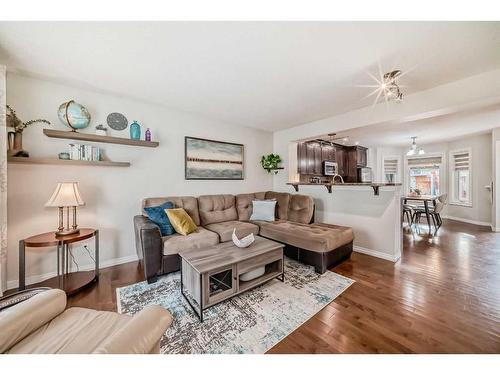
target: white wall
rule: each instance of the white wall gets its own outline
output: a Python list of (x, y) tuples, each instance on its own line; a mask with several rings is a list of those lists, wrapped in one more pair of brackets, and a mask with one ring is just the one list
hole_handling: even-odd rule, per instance
[[(269, 132), (224, 124), (216, 121), (150, 104), (21, 76), (14, 74), (7, 74), (7, 102), (16, 109), (21, 119), (45, 118), (51, 121), (54, 129), (66, 130), (57, 118), (57, 107), (71, 98), (86, 106), (92, 115), (92, 124), (84, 132), (94, 132), (94, 127), (100, 123), (106, 124), (106, 115), (111, 112), (122, 112), (130, 121), (137, 120), (144, 128), (151, 127), (153, 139), (160, 142), (159, 148), (146, 148), (107, 144), (102, 144), (109, 159), (116, 161), (130, 161), (133, 165), (128, 168), (107, 167), (9, 164), (8, 171), (8, 273), (9, 287), (15, 286), (18, 278), (18, 241), (28, 236), (55, 229), (57, 225), (57, 211), (51, 208), (44, 208), (44, 204), (53, 192), (58, 181), (78, 181), (86, 206), (79, 209), (79, 225), (99, 228), (101, 236), (101, 261), (104, 266), (119, 261), (129, 261), (135, 258), (135, 250), (132, 217), (140, 211), (140, 200), (145, 197), (172, 195), (197, 195), (219, 193), (238, 193), (268, 190), (272, 189), (272, 177), (260, 167), (260, 156), (273, 151), (273, 135)], [(245, 144), (245, 179), (241, 181), (185, 181), (184, 176), (184, 136), (193, 136)], [(22, 144), (32, 157), (56, 157), (59, 152), (66, 151), (70, 140), (48, 138), (42, 134), (42, 125), (36, 125), (25, 130)], [(55, 273), (55, 256), (53, 248), (42, 251), (27, 251), (27, 274), (29, 282), (37, 281), (36, 275)], [(123, 132), (111, 131), (110, 135), (128, 137), (128, 128)], [(79, 257), (80, 265), (91, 262), (86, 258)]]

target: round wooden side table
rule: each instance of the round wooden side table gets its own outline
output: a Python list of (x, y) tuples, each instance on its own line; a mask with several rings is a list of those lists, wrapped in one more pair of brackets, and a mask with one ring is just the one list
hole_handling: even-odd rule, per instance
[[(19, 290), (25, 290), (25, 247), (36, 248), (55, 246), (57, 247), (57, 276), (43, 281), (43, 285), (54, 287), (64, 290), (67, 295), (75, 294), (87, 286), (98, 281), (99, 273), (99, 230), (91, 228), (81, 228), (79, 233), (63, 236), (56, 236), (54, 231), (33, 236), (19, 241)], [(82, 241), (87, 240), (92, 238), (95, 240), (95, 253), (94, 255), (95, 269), (91, 271), (83, 271), (69, 272), (69, 261), (70, 245)]]

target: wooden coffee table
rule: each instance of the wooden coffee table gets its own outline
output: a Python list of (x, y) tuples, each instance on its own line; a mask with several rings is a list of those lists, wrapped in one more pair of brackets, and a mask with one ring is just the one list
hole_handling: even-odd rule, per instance
[[(203, 311), (210, 307), (273, 279), (277, 278), (284, 282), (284, 256), (282, 244), (257, 236), (254, 243), (246, 248), (238, 248), (231, 242), (221, 243), (209, 248), (184, 251), (179, 254), (181, 258), (181, 293), (203, 323)], [(240, 280), (240, 275), (263, 266), (266, 268), (264, 274), (254, 279), (247, 281)]]

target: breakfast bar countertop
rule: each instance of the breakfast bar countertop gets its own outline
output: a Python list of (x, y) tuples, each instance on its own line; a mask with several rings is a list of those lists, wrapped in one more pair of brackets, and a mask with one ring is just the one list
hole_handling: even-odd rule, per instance
[(309, 186), (313, 185), (324, 186), (326, 187), (329, 193), (332, 193), (332, 186), (369, 186), (373, 188), (375, 195), (379, 195), (379, 187), (396, 186), (402, 186), (402, 183), (397, 183), (375, 182), (366, 182), (360, 183), (350, 182), (340, 183), (342, 182), (325, 183), (301, 182), (289, 182), (286, 184), (294, 187), (295, 191), (299, 192), (299, 185), (304, 185)]

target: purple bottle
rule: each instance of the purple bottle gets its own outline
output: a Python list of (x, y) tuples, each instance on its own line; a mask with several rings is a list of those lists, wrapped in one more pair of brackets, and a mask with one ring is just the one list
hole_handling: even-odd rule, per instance
[(148, 127), (145, 133), (145, 140), (147, 141), (151, 141), (151, 132), (149, 128)]

